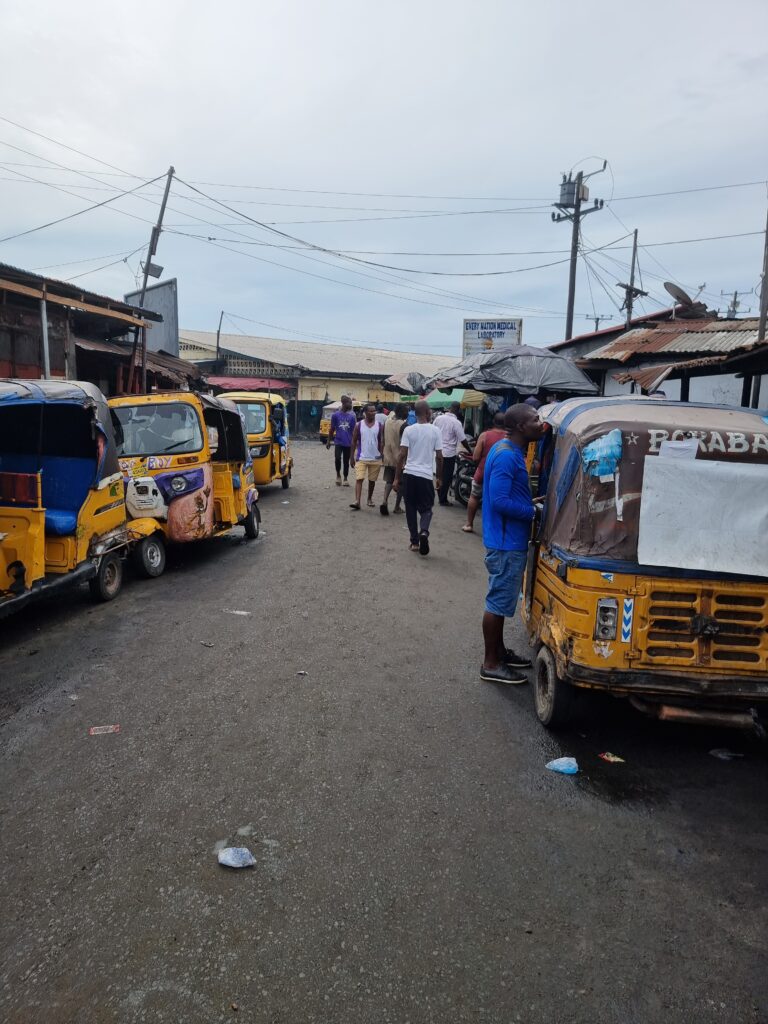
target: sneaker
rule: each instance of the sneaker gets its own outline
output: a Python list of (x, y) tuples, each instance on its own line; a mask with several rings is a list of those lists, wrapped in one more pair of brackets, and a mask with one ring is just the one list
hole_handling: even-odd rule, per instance
[(429, 541), (427, 534), (423, 533), (419, 535), (419, 553), (423, 556), (428, 555), (430, 550)]
[(346, 479), (344, 479), (343, 483), (343, 487), (349, 487), (350, 485), (348, 480)]
[(510, 668), (504, 665), (500, 665), (497, 669), (487, 669), (481, 666), (480, 677), (483, 681), (506, 684), (507, 685), (520, 685), (528, 682), (527, 676), (522, 671)]
[(532, 667), (532, 661), (530, 657), (524, 655), (520, 656), (510, 649), (505, 649), (504, 663), (512, 669), (527, 668)]
[(389, 510), (387, 504), (383, 503), (380, 506), (380, 512), (382, 516), (388, 516), (389, 514)]

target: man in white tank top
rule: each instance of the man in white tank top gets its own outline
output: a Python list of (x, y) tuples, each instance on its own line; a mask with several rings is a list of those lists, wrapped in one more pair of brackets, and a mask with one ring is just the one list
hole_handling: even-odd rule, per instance
[(361, 504), (363, 481), (368, 478), (368, 493), (367, 506), (374, 507), (372, 496), (383, 462), (383, 443), (384, 429), (382, 424), (375, 422), (375, 404), (370, 403), (364, 407), (364, 418), (355, 426), (352, 439), (350, 465), (355, 469), (355, 501), (349, 505), (352, 510), (360, 510)]

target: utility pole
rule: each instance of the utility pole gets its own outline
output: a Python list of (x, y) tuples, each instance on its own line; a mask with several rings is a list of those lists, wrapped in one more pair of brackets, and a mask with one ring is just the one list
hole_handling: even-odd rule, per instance
[[(738, 296), (750, 294), (749, 292), (739, 292), (735, 289), (731, 297), (729, 293), (721, 291), (720, 293), (721, 297), (729, 296), (730, 300), (726, 314), (726, 319), (732, 320), (736, 318), (737, 311), (740, 309), (741, 304)], [(751, 307), (743, 311), (746, 312), (751, 312)]]
[[(762, 344), (766, 338), (766, 326), (768, 319), (768, 218), (767, 216), (764, 243), (763, 266), (761, 281), (760, 304), (757, 344)], [(752, 382), (751, 407), (757, 409), (760, 402), (761, 375), (758, 371), (753, 377)]]
[(594, 321), (594, 326), (595, 332), (599, 331), (599, 324), (601, 321), (614, 319), (611, 315), (600, 315), (596, 314), (592, 315), (585, 314), (585, 319)]
[(552, 221), (558, 223), (569, 219), (573, 226), (572, 231), (567, 312), (566, 319), (565, 340), (569, 340), (573, 335), (573, 323), (577, 262), (581, 220), (590, 213), (602, 209), (604, 204), (603, 200), (594, 199), (592, 207), (584, 208), (581, 204), (589, 199), (589, 189), (583, 183), (595, 174), (604, 172), (608, 164), (606, 160), (600, 170), (585, 176), (580, 170), (574, 179), (570, 173), (567, 177), (563, 174), (560, 189), (560, 201), (552, 205), (562, 212), (558, 214), (552, 213)]
[(216, 333), (216, 351), (215, 360), (216, 372), (218, 373), (219, 368), (220, 350), (220, 336), (224, 313), (222, 309)]
[(621, 308), (627, 310), (626, 321), (626, 325), (628, 329), (631, 323), (634, 301), (635, 298), (646, 297), (649, 293), (635, 287), (634, 284), (637, 261), (638, 231), (636, 228), (633, 233), (633, 247), (630, 272), (630, 280), (628, 284), (619, 282), (617, 286), (625, 291), (625, 299)]
[[(145, 258), (143, 279), (139, 302), (139, 306), (143, 306), (146, 294), (148, 279), (151, 268), (151, 259), (156, 253), (169, 193), (175, 170), (172, 165), (168, 170), (164, 192), (156, 225), (152, 229), (148, 251)], [(142, 393), (146, 393), (147, 379), (146, 363), (147, 359), (147, 343), (146, 328), (136, 328), (134, 343), (129, 369), (127, 389), (130, 394), (133, 388), (137, 351), (140, 331), (141, 333), (142, 369)]]

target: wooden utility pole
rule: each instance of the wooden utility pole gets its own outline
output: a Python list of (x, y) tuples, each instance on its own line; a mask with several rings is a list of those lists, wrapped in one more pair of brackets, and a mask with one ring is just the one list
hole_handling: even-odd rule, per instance
[(563, 175), (560, 187), (560, 201), (552, 205), (562, 212), (558, 214), (552, 213), (552, 221), (558, 223), (569, 219), (572, 223), (572, 233), (565, 335), (565, 340), (571, 339), (573, 332), (573, 325), (577, 263), (580, 234), (580, 222), (587, 215), (603, 208), (604, 200), (594, 200), (592, 207), (584, 208), (582, 204), (589, 198), (589, 190), (583, 183), (592, 176), (605, 170), (607, 165), (607, 160), (602, 169), (585, 176), (580, 170), (574, 179), (569, 175)]
[[(167, 174), (166, 182), (157, 222), (153, 228), (147, 253), (144, 262), (144, 271), (139, 303), (140, 308), (145, 299), (152, 256), (156, 253), (169, 193), (175, 170), (171, 165)], [(146, 364), (147, 360), (147, 342), (146, 327), (136, 329), (132, 354), (129, 369), (127, 389), (130, 394), (133, 388), (138, 342), (141, 335), (141, 361), (142, 365), (141, 380), (141, 392), (146, 394), (147, 380)]]
[(634, 299), (648, 296), (648, 292), (635, 288), (634, 284), (637, 261), (638, 235), (638, 228), (633, 231), (633, 246), (630, 273), (630, 279), (628, 284), (622, 283), (617, 283), (617, 287), (622, 288), (625, 292), (625, 300), (622, 306), (627, 311), (626, 320), (626, 325), (629, 329), (632, 318)]
[(216, 345), (215, 362), (216, 372), (219, 373), (220, 347), (220, 339), (222, 323), (223, 322), (224, 310), (222, 310), (220, 316), (216, 334)]
[[(766, 326), (768, 319), (768, 217), (767, 215), (764, 243), (763, 266), (761, 284), (757, 345), (762, 344), (766, 338)], [(751, 407), (758, 408), (760, 401), (761, 376), (759, 372), (754, 374), (752, 384)]]

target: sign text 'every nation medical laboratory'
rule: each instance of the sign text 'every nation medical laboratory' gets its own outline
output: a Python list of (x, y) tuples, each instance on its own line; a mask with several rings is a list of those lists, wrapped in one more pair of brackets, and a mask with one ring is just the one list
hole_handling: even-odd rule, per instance
[(508, 319), (494, 318), (492, 319), (464, 319), (463, 324), (463, 357), (473, 354), (522, 344), (522, 319)]

